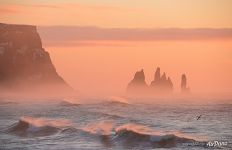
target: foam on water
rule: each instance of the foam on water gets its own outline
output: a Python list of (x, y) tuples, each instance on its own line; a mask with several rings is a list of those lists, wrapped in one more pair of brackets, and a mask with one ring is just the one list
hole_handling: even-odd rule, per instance
[(17, 123), (15, 123), (9, 127), (8, 128), (6, 131), (7, 133), (14, 134), (20, 136), (46, 136), (54, 134), (61, 130), (61, 128), (66, 126), (70, 126), (71, 124), (68, 120), (64, 120), (58, 119), (60, 120), (50, 119), (39, 118), (27, 117), (21, 117)]
[[(231, 119), (232, 109), (230, 104), (220, 102), (220, 104), (214, 103), (207, 104), (187, 103), (170, 104), (166, 103), (143, 104), (129, 103), (126, 104), (122, 102), (103, 99), (98, 103), (91, 103), (78, 105), (78, 107), (73, 107), (73, 103), (66, 105), (62, 105), (59, 100), (51, 102), (43, 103), (38, 102), (34, 103), (22, 103), (20, 102), (16, 105), (12, 104), (0, 105), (0, 149), (27, 149), (28, 146), (31, 149), (46, 149), (50, 149), (54, 150), (59, 149), (82, 149), (84, 148), (92, 150), (108, 149), (145, 149), (162, 148), (167, 149), (171, 148), (182, 149), (205, 149), (204, 145), (198, 146), (188, 146), (184, 144), (202, 142), (203, 144), (208, 141), (229, 141), (232, 139), (231, 132)], [(196, 115), (202, 114), (202, 118), (196, 121)], [(232, 148), (229, 142), (225, 149)], [(22, 144), (26, 142), (28, 144)]]

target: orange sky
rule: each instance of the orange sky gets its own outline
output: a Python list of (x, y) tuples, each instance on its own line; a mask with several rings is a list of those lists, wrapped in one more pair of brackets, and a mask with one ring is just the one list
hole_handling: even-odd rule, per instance
[(232, 27), (232, 21), (231, 17), (232, 11), (232, 0), (142, 0), (69, 0), (54, 0), (50, 1), (46, 0), (16, 0), (12, 1), (6, 0), (0, 0), (0, 18), (1, 22), (12, 23), (32, 24), (39, 25), (74, 25), (89, 26), (112, 27), (125, 27), (129, 28), (134, 27), (140, 27), (145, 28), (150, 27), (183, 27), (187, 28), (206, 27), (217, 28)]
[(146, 75), (146, 80), (149, 85), (157, 66), (161, 67), (161, 71), (165, 71), (172, 79), (174, 83), (175, 91), (179, 91), (180, 77), (181, 73), (186, 73), (191, 88), (193, 92), (231, 92), (232, 90), (232, 21), (231, 17), (232, 11), (232, 0), (119, 0), (54, 0), (50, 1), (44, 0), (37, 1), (25, 0), (0, 0), (0, 22), (6, 23), (23, 24), (32, 24), (40, 26), (39, 32), (42, 38), (44, 47), (50, 54), (58, 72), (75, 88), (87, 94), (113, 95), (123, 93), (127, 84), (132, 78), (136, 70), (144, 68)]
[[(144, 68), (146, 76), (146, 80), (149, 85), (153, 79), (154, 73), (157, 66), (161, 66), (161, 71), (165, 71), (170, 76), (174, 83), (174, 88), (177, 93), (180, 89), (180, 77), (182, 73), (186, 73), (187, 75), (189, 85), (194, 93), (215, 93), (228, 92), (232, 91), (232, 73), (231, 69), (232, 63), (232, 40), (228, 41), (171, 41), (131, 42), (114, 42), (114, 46), (104, 44), (100, 45), (73, 47), (48, 47), (47, 50), (52, 53), (52, 58), (56, 66), (59, 73), (74, 87), (87, 94), (109, 95), (116, 94), (123, 94), (128, 83), (133, 78), (134, 72), (143, 68)], [(113, 42), (105, 41), (105, 43), (111, 43)]]

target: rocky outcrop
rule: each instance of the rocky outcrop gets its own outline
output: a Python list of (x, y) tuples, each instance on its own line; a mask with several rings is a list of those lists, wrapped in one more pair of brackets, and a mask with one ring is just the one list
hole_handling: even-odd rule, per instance
[(182, 74), (181, 79), (181, 92), (184, 93), (189, 93), (190, 92), (190, 88), (188, 87), (187, 86), (187, 79), (185, 74)]
[(156, 70), (155, 74), (154, 79), (151, 83), (150, 88), (151, 88), (151, 92), (161, 93), (165, 93), (172, 92), (173, 88), (173, 84), (169, 76), (167, 79), (165, 71), (162, 75), (161, 77), (160, 74), (160, 70), (159, 66)]
[(173, 88), (173, 84), (169, 76), (167, 79), (166, 74), (167, 73), (163, 73), (161, 77), (160, 70), (159, 66), (156, 70), (154, 78), (154, 80), (152, 81), (150, 86), (147, 85), (145, 81), (145, 77), (144, 72), (143, 70), (136, 72), (132, 81), (128, 84), (127, 88), (127, 92), (131, 95), (154, 95), (167, 94), (172, 92)]
[(49, 55), (42, 46), (42, 43), (39, 34), (37, 33), (36, 26), (22, 25), (0, 24), (0, 87), (6, 89), (20, 89), (24, 88), (27, 90), (32, 89), (43, 88), (47, 90), (46, 86), (54, 88), (71, 89), (65, 81), (58, 75)]
[(148, 87), (145, 81), (145, 75), (143, 69), (140, 71), (136, 72), (132, 81), (128, 84), (127, 88), (127, 92), (133, 94), (133, 93), (136, 94), (141, 94), (145, 92), (146, 90), (147, 92)]

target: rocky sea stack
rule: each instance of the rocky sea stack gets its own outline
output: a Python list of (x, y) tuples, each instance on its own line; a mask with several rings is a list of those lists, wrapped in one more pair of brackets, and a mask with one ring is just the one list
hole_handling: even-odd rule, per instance
[(172, 92), (173, 88), (173, 84), (170, 77), (167, 78), (166, 75), (165, 71), (162, 75), (161, 77), (160, 69), (159, 66), (156, 70), (155, 74), (154, 79), (151, 83), (150, 87), (152, 91), (150, 92), (161, 93), (167, 93)]
[[(140, 71), (136, 72), (133, 79), (127, 86), (127, 92), (129, 95), (142, 96), (156, 96), (169, 95), (173, 93), (173, 89), (174, 89), (172, 81), (170, 77), (167, 77), (166, 73), (164, 71), (161, 76), (161, 71), (159, 67), (158, 66), (155, 72), (154, 79), (149, 86), (146, 82), (145, 79), (145, 75), (143, 69)], [(181, 81), (181, 89), (182, 93), (188, 93), (189, 91), (189, 87), (187, 87), (187, 80), (185, 75), (183, 73)]]
[(190, 88), (188, 87), (187, 86), (187, 78), (185, 74), (182, 74), (181, 79), (181, 92), (185, 94), (190, 92)]
[(147, 91), (148, 87), (145, 80), (145, 75), (143, 69), (140, 71), (136, 72), (132, 81), (128, 84), (127, 88), (127, 92), (132, 94), (136, 94), (135, 93), (140, 95), (141, 94), (142, 94)]
[(39, 35), (37, 32), (36, 26), (24, 25), (20, 25), (2, 24), (1, 22), (0, 27), (0, 86), (1, 90), (14, 91), (31, 91), (31, 90), (44, 92), (48, 92), (53, 91), (53, 92), (62, 91), (66, 91), (71, 90), (71, 87), (58, 75), (49, 55), (42, 46), (42, 43)]

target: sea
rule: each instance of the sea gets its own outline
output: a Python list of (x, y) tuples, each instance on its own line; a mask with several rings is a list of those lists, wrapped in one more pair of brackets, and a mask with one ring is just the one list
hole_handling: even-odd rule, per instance
[(183, 149), (197, 150), (208, 149), (232, 149), (232, 100), (228, 99), (210, 99), (204, 100), (198, 99), (194, 100), (180, 99), (150, 99), (145, 101), (141, 98), (135, 101), (129, 98), (113, 97), (76, 99), (66, 98), (33, 99), (25, 101), (14, 98), (1, 97), (0, 102), (0, 150), (125, 150), (143, 150), (162, 149), (160, 150), (172, 149), (176, 150)]

